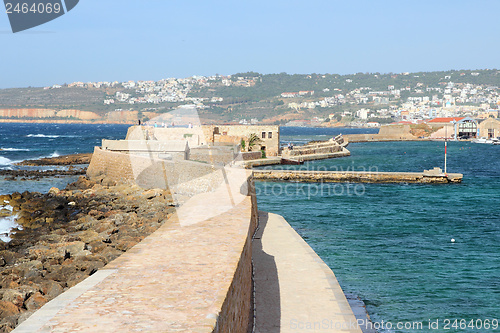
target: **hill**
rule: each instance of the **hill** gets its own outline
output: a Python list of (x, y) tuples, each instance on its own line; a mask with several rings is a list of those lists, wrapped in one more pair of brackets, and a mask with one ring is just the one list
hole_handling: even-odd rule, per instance
[[(453, 95), (453, 89), (465, 87), (479, 97), (484, 96), (483, 92), (497, 92), (500, 85), (500, 71), (494, 70), (455, 70), (435, 72), (401, 73), (359, 73), (347, 75), (329, 74), (261, 74), (253, 72), (235, 74), (228, 76), (194, 77), (183, 79), (170, 78), (158, 81), (99, 82), (87, 83), (78, 82), (41, 88), (0, 89), (0, 120), (6, 121), (23, 120), (46, 120), (99, 122), (108, 120), (130, 122), (167, 112), (183, 104), (196, 104), (204, 122), (220, 122), (253, 120), (281, 123), (295, 119), (326, 118), (333, 113), (339, 120), (342, 114), (353, 113), (362, 108), (369, 108), (373, 110), (397, 108), (414, 99), (428, 101), (446, 101), (448, 95)], [(479, 105), (486, 100), (469, 98), (466, 103)]]

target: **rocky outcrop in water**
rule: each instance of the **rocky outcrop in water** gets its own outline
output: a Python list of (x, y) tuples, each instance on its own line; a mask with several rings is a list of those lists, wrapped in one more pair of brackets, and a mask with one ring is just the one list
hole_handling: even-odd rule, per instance
[(81, 154), (73, 154), (55, 157), (43, 158), (35, 160), (26, 160), (19, 163), (17, 165), (30, 166), (56, 165), (72, 165), (85, 164), (89, 164), (92, 157), (92, 153), (83, 153)]
[(78, 175), (84, 175), (86, 172), (86, 168), (71, 168), (67, 170), (0, 170), (0, 176), (6, 176), (5, 180), (19, 180), (23, 181), (30, 180), (39, 180), (48, 177), (62, 178), (62, 177)]
[(169, 191), (160, 189), (146, 190), (130, 184), (116, 184), (104, 178), (90, 180), (82, 176), (78, 181), (69, 185), (63, 191), (53, 187), (47, 194), (27, 192), (0, 196), (0, 203), (12, 206), (13, 214), (18, 214), (17, 223), (22, 226), (22, 230), (17, 230), (9, 243), (0, 242), (0, 332), (9, 332), (37, 309), (64, 291), (80, 282), (132, 247), (163, 224), (174, 211), (174, 205)]

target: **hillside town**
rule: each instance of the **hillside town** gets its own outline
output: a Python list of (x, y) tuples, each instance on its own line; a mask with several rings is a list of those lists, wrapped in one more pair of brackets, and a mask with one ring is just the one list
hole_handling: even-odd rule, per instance
[[(280, 125), (299, 126), (336, 126), (377, 127), (381, 125), (400, 121), (414, 123), (418, 123), (438, 117), (467, 117), (482, 119), (499, 116), (498, 111), (500, 104), (500, 84), (490, 84), (472, 83), (485, 73), (466, 71), (442, 76), (432, 85), (421, 76), (408, 73), (392, 74), (390, 79), (404, 78), (406, 83), (411, 79), (412, 84), (401, 85), (391, 84), (382, 89), (369, 86), (360, 86), (355, 74), (348, 77), (336, 76), (338, 80), (330, 85), (324, 83), (322, 89), (312, 90), (283, 91), (272, 96), (263, 96), (262, 99), (276, 104), (279, 112), (286, 114), (293, 114), (287, 122)], [(187, 78), (168, 78), (157, 81), (95, 82), (75, 82), (65, 85), (69, 88), (94, 89), (109, 89), (101, 103), (108, 106), (116, 105), (115, 111), (121, 111), (125, 108), (132, 110), (139, 105), (152, 104), (148, 110), (158, 112), (171, 106), (193, 105), (209, 113), (214, 106), (221, 107), (229, 113), (233, 108), (232, 99), (218, 95), (232, 88), (239, 89), (240, 95), (262, 85), (263, 75), (254, 72), (250, 77), (243, 74), (230, 75), (194, 76)], [(265, 120), (262, 115), (247, 114), (248, 116), (232, 117), (230, 123), (257, 124)], [(61, 89), (62, 85), (54, 85), (43, 89)], [(378, 75), (373, 73), (372, 78), (377, 79)], [(324, 74), (320, 79), (328, 80)], [(308, 75), (309, 80), (314, 78)]]

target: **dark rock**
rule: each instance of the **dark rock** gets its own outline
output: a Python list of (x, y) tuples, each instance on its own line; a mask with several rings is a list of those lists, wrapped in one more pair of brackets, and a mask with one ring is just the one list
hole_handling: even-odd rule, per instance
[(43, 296), (40, 292), (36, 292), (28, 298), (26, 302), (25, 301), (25, 306), (27, 310), (34, 310), (38, 309), (44, 305), (48, 301), (46, 297)]
[(0, 258), (2, 258), (7, 265), (13, 265), (17, 260), (17, 259), (21, 257), (22, 256), (18, 253), (12, 251), (6, 250), (2, 250), (4, 251), (0, 251)]
[(0, 300), (0, 317), (2, 318), (14, 315), (20, 312), (20, 310), (17, 306), (10, 302), (2, 300)]
[(48, 300), (50, 300), (58, 296), (63, 291), (63, 287), (58, 283), (55, 281), (51, 280), (47, 280), (41, 283), (41, 291), (45, 296)]
[(137, 244), (140, 240), (134, 237), (126, 236), (125, 237), (119, 238), (116, 242), (115, 248), (121, 251), (126, 251)]
[(17, 321), (17, 325), (21, 324), (23, 322), (31, 316), (35, 311), (36, 310), (29, 310), (31, 311), (26, 311), (20, 314)]
[(123, 253), (122, 251), (117, 250), (110, 247), (106, 247), (104, 250), (99, 253), (105, 260), (105, 262), (106, 264), (110, 262), (115, 259)]
[(76, 272), (76, 273), (71, 275), (66, 281), (66, 285), (69, 289), (70, 288), (74, 286), (84, 280), (89, 275), (84, 272)]
[(16, 289), (8, 289), (3, 292), (2, 301), (4, 301), (14, 305), (19, 308), (23, 306), (25, 299), (26, 293)]

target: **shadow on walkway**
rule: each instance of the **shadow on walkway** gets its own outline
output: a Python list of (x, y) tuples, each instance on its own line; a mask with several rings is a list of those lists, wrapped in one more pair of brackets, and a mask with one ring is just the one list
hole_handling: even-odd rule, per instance
[(254, 237), (253, 244), (254, 279), (255, 289), (255, 328), (254, 332), (259, 333), (279, 333), (281, 325), (280, 289), (279, 284), (277, 267), (274, 256), (267, 254), (263, 248), (262, 236), (268, 221), (268, 213), (264, 212), (259, 212), (259, 227)]

